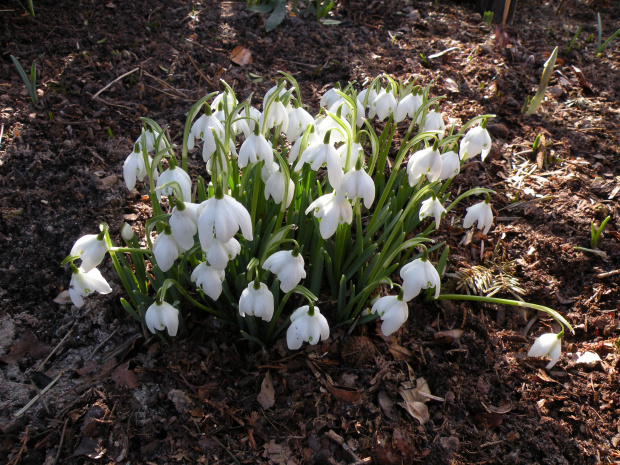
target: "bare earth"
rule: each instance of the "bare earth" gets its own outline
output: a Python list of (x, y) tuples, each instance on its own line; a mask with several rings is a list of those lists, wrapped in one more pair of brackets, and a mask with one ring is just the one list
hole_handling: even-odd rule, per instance
[[(594, 464), (620, 461), (618, 350), (620, 277), (619, 37), (596, 58), (596, 12), (601, 14), (604, 41), (620, 26), (619, 2), (520, 0), (514, 24), (507, 27), (504, 45), (470, 5), (412, 0), (338, 1), (332, 15), (341, 25), (328, 26), (290, 15), (272, 33), (264, 32), (264, 16), (246, 11), (243, 1), (207, 1), (35, 0), (36, 18), (25, 15), (16, 1), (0, 1), (0, 120), (3, 130), (0, 155), (0, 462), (11, 464), (155, 463), (402, 464)], [(374, 323), (354, 331), (334, 330), (329, 341), (291, 353), (280, 343), (265, 353), (252, 353), (239, 335), (198, 313), (191, 317), (188, 335), (164, 345), (127, 316), (119, 302), (123, 289), (106, 262), (102, 270), (115, 290), (108, 296), (91, 297), (80, 310), (63, 300), (71, 272), (59, 265), (79, 236), (96, 232), (100, 221), (106, 221), (117, 236), (124, 221), (139, 223), (149, 214), (140, 191), (127, 192), (122, 177), (122, 165), (140, 131), (140, 116), (168, 125), (171, 138), (180, 145), (185, 113), (196, 99), (228, 82), (242, 99), (254, 93), (254, 103), (274, 82), (280, 69), (298, 79), (306, 102), (316, 111), (321, 93), (336, 82), (363, 81), (382, 73), (431, 85), (432, 96), (447, 95), (440, 108), (457, 126), (483, 112), (498, 115), (488, 123), (495, 145), (487, 161), (470, 163), (454, 189), (477, 185), (492, 188), (496, 222), (487, 237), (477, 233), (464, 245), (461, 224), (465, 205), (445, 219), (454, 223), (437, 238), (451, 245), (450, 274), (484, 264), (497, 279), (502, 269), (525, 289), (524, 300), (556, 308), (575, 326), (576, 334), (565, 337), (561, 361), (548, 372), (545, 361), (525, 357), (535, 335), (560, 329), (546, 315), (480, 304), (414, 301), (406, 327), (386, 340)], [(532, 117), (520, 113), (527, 96), (535, 93), (545, 60), (557, 44), (560, 58), (541, 109)], [(36, 59), (41, 102), (32, 104), (11, 61), (12, 54), (27, 68)], [(427, 382), (429, 421), (421, 426), (401, 389), (419, 386)], [(597, 247), (607, 256), (574, 250), (573, 246), (590, 247), (590, 223), (597, 225), (608, 215), (612, 217)], [(254, 62), (243, 67), (230, 61), (236, 46), (249, 48)], [(576, 363), (577, 353), (596, 352), (603, 361), (591, 367)], [(528, 153), (537, 134), (543, 134), (547, 152), (538, 156)], [(52, 387), (21, 415), (19, 410), (52, 382)], [(273, 408), (263, 409), (258, 394), (275, 396)], [(583, 29), (570, 53), (565, 50), (580, 25)], [(446, 276), (444, 289), (455, 289), (457, 280)], [(513, 298), (505, 288), (496, 295)]]

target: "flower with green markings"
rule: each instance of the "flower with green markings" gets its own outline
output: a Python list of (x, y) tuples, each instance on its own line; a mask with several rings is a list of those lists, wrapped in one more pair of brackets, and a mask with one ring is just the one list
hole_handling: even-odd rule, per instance
[(407, 320), (409, 315), (407, 302), (404, 302), (402, 292), (397, 296), (385, 296), (378, 299), (372, 306), (371, 312), (378, 314), (382, 321), (381, 330), (385, 337), (389, 336), (398, 330)]
[(155, 335), (156, 330), (162, 331), (166, 328), (169, 335), (173, 337), (176, 336), (179, 325), (179, 311), (174, 306), (164, 301), (162, 302), (155, 302), (148, 308), (144, 317), (147, 328)]
[(333, 192), (324, 195), (312, 202), (306, 210), (306, 215), (312, 212), (316, 218), (321, 219), (319, 228), (322, 239), (329, 239), (336, 231), (339, 224), (351, 224), (353, 217), (352, 207), (349, 201), (345, 198), (344, 193)]
[(435, 229), (439, 229), (440, 222), (442, 215), (446, 213), (446, 209), (445, 209), (440, 201), (433, 195), (432, 197), (422, 202), (419, 213), (419, 217), (420, 221), (428, 217), (433, 216), (435, 220)]
[(482, 230), (483, 234), (486, 235), (492, 226), (493, 220), (493, 213), (490, 205), (488, 195), (486, 200), (467, 208), (467, 212), (463, 221), (463, 228), (467, 229), (473, 226), (476, 222), (478, 229)]
[(290, 318), (291, 324), (287, 331), (287, 345), (290, 350), (298, 350), (304, 342), (308, 342), (312, 345), (316, 345), (319, 341), (328, 339), (330, 334), (330, 329), (326, 318), (320, 312), (318, 307), (305, 305), (294, 311)]
[(403, 292), (403, 299), (407, 302), (414, 298), (420, 293), (422, 289), (428, 289), (435, 288), (434, 298), (436, 299), (440, 294), (441, 282), (438, 272), (429, 260), (423, 254), (423, 257), (415, 260), (403, 266), (400, 271), (400, 275), (403, 280), (402, 288)]
[(196, 286), (202, 290), (205, 294), (215, 301), (219, 298), (222, 292), (222, 283), (225, 277), (225, 272), (208, 265), (207, 262), (202, 262), (194, 269), (191, 275), (191, 280), (196, 283)]
[(262, 265), (262, 268), (270, 271), (276, 275), (280, 282), (280, 288), (283, 292), (287, 293), (293, 290), (306, 276), (306, 272), (304, 268), (305, 264), (302, 256), (299, 252), (297, 245), (292, 251), (279, 251), (269, 256)]
[(84, 300), (83, 298), (95, 292), (102, 294), (108, 294), (113, 291), (98, 269), (96, 268), (86, 271), (82, 268), (75, 268), (73, 265), (73, 272), (69, 288), (69, 295), (73, 304), (80, 309), (84, 304)]
[(102, 233), (98, 234), (100, 235), (91, 234), (83, 236), (77, 240), (71, 250), (71, 255), (81, 257), (81, 268), (84, 272), (88, 272), (100, 264), (104, 258), (107, 250), (107, 246)]
[(258, 281), (255, 281), (250, 283), (246, 289), (242, 292), (239, 302), (239, 313), (242, 317), (249, 315), (262, 319), (265, 321), (271, 321), (274, 311), (274, 297), (267, 285)]

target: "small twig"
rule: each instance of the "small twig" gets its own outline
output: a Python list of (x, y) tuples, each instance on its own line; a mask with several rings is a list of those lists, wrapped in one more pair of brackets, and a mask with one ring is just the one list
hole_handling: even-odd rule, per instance
[(604, 278), (614, 276), (620, 274), (620, 269), (616, 270), (615, 270), (608, 272), (601, 273), (596, 275), (597, 278)]
[(71, 334), (72, 333), (75, 326), (75, 321), (72, 326), (65, 336), (63, 338), (56, 346), (48, 356), (43, 360), (35, 371), (39, 372), (43, 369), (45, 365), (57, 350)]
[(186, 53), (187, 56), (192, 64), (195, 68), (196, 70), (209, 85), (213, 88), (213, 83), (210, 79), (205, 76), (196, 64), (190, 55)]
[(109, 341), (116, 333), (118, 330), (118, 328), (114, 330), (112, 334), (111, 334), (94, 349), (91, 354), (90, 356), (91, 360), (93, 357), (103, 345)]
[(1, 148), (3, 134), (4, 130), (4, 125), (3, 123), (0, 129), (0, 146)]
[(123, 78), (131, 74), (132, 74), (140, 69), (141, 68), (137, 67), (132, 70), (118, 77), (111, 82), (95, 94), (94, 94), (93, 98), (97, 98), (100, 94), (117, 82)]
[(56, 465), (58, 462), (61, 452), (64, 441), (67, 426), (69, 419), (67, 418), (64, 423), (62, 433), (61, 431), (61, 436), (58, 448), (58, 451), (52, 465)]
[(170, 89), (181, 97), (189, 100), (189, 97), (181, 92), (180, 91), (161, 79), (143, 70), (143, 74), (155, 80), (160, 84)]
[(240, 465), (240, 463), (228, 448), (223, 445), (216, 437), (213, 437), (213, 438), (228, 454), (234, 461), (236, 463)]
[(38, 399), (44, 395), (60, 378), (63, 373), (62, 370), (55, 379), (49, 384), (27, 404), (19, 411), (14, 415), (14, 418), (18, 418), (22, 415), (34, 405)]

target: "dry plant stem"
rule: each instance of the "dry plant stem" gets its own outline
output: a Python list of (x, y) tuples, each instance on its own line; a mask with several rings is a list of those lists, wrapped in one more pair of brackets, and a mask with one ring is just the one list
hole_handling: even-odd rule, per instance
[(137, 67), (132, 70), (118, 77), (111, 82), (95, 94), (94, 94), (93, 98), (97, 98), (100, 94), (106, 90), (114, 84), (123, 78), (131, 74), (132, 74), (140, 69), (141, 68)]
[(51, 382), (25, 406), (14, 415), (14, 418), (18, 418), (22, 415), (35, 404), (38, 399), (42, 396), (59, 380), (63, 373), (62, 370), (52, 382)]
[(604, 278), (613, 276), (618, 275), (620, 274), (620, 269), (616, 270), (615, 270), (608, 272), (601, 273), (596, 275), (597, 278)]
[(64, 423), (58, 448), (58, 451), (52, 465), (56, 465), (58, 463), (64, 442), (65, 434), (66, 434), (66, 430), (69, 419), (67, 418)]
[(40, 364), (35, 371), (39, 372), (43, 369), (45, 365), (57, 350), (72, 333), (74, 329), (75, 325), (75, 321), (72, 326), (65, 336), (63, 338), (52, 351)]

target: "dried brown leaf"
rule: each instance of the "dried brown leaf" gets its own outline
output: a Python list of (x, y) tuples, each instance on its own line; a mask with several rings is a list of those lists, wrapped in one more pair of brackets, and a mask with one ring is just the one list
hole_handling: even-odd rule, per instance
[(231, 53), (230, 58), (234, 63), (243, 66), (250, 64), (254, 61), (250, 50), (241, 46), (236, 46)]
[(275, 393), (273, 385), (272, 378), (269, 371), (268, 371), (265, 376), (262, 383), (260, 392), (257, 397), (257, 400), (264, 409), (268, 409), (272, 407), (275, 403)]

